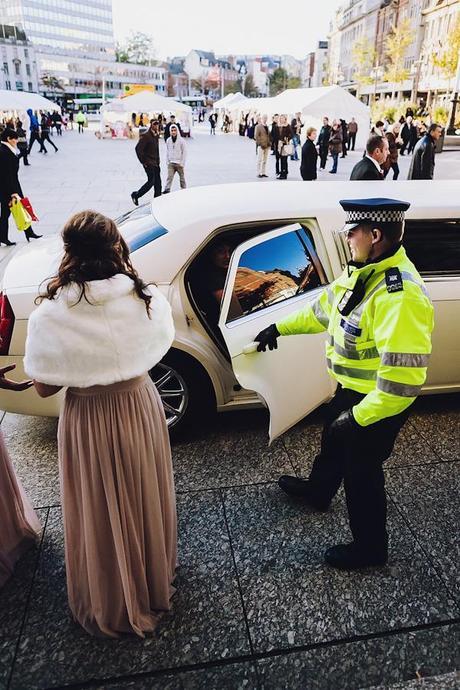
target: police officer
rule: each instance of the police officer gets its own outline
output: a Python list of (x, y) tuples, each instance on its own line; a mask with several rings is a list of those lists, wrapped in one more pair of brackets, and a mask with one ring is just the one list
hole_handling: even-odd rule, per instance
[(327, 331), (326, 357), (329, 373), (338, 383), (336, 394), (327, 407), (320, 450), (308, 479), (286, 476), (279, 478), (279, 487), (289, 495), (304, 501), (313, 509), (326, 511), (343, 481), (353, 542), (333, 546), (325, 552), (325, 561), (334, 568), (349, 569), (384, 565), (388, 558), (388, 538), (386, 528), (387, 507), (382, 464), (391, 454), (397, 434), (409, 415), (409, 409), (425, 381), (431, 346), (431, 334), (433, 327), (433, 308), (422, 280), (401, 244), (404, 227), (404, 213), (410, 205), (406, 202), (383, 198), (340, 201), (347, 216), (344, 231), (352, 258), (342, 275), (303, 309), (266, 328), (256, 336), (259, 351), (276, 348), (279, 336)]

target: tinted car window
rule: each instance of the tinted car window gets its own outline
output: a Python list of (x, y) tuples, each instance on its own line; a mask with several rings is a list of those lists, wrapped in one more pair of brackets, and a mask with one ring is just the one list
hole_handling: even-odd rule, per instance
[(167, 233), (166, 229), (158, 223), (152, 214), (150, 204), (145, 204), (130, 211), (115, 219), (118, 228), (128, 245), (131, 253), (151, 242), (161, 236)]
[(454, 275), (460, 274), (460, 219), (452, 220), (406, 221), (404, 243), (408, 256), (412, 260), (419, 272), (423, 274)]
[(326, 281), (312, 244), (304, 230), (300, 229), (265, 241), (249, 249), (241, 256), (236, 275), (228, 321), (259, 311), (267, 306), (287, 300), (296, 295), (307, 292), (319, 286)]

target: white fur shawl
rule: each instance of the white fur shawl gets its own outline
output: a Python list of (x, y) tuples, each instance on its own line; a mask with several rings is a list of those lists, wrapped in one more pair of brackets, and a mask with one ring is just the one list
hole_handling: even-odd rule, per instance
[(151, 294), (151, 319), (148, 318), (144, 301), (138, 298), (133, 289), (133, 282), (128, 276), (119, 274), (109, 279), (87, 282), (87, 296), (90, 303), (83, 298), (78, 304), (79, 289), (74, 284), (63, 289), (54, 300), (45, 300), (34, 310), (29, 319), (24, 362), (24, 367), (28, 376), (44, 384), (85, 388), (95, 385), (104, 385), (127, 380), (143, 374), (159, 362), (169, 349), (174, 339), (174, 327), (169, 303), (156, 286), (147, 288)]

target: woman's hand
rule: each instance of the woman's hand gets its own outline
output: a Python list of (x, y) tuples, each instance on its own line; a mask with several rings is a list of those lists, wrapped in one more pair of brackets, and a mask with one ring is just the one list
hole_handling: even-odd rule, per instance
[(10, 390), (15, 391), (23, 391), (29, 389), (33, 384), (33, 380), (24, 380), (20, 382), (15, 382), (5, 377), (6, 373), (15, 369), (17, 365), (13, 364), (0, 369), (0, 389)]

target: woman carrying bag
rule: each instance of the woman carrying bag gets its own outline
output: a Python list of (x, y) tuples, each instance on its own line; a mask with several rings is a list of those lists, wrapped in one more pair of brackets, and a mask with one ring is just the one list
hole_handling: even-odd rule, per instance
[(343, 139), (341, 123), (337, 120), (333, 120), (332, 129), (329, 141), (329, 151), (333, 160), (333, 166), (329, 172), (333, 174), (337, 174), (338, 161), (338, 157), (342, 150), (342, 145)]
[[(16, 244), (8, 239), (8, 233), (9, 217), (12, 211), (10, 208), (24, 197), (18, 177), (19, 165), (18, 151), (17, 147), (18, 141), (18, 133), (14, 129), (7, 127), (2, 133), (0, 147), (0, 200), (1, 206), (0, 229), (0, 243), (9, 246)], [(27, 240), (29, 242), (31, 238), (38, 239), (42, 235), (36, 235), (31, 228), (30, 222), (20, 209), (19, 210), (23, 218), (23, 224), (19, 229), (23, 230)]]
[(292, 138), (292, 127), (288, 124), (286, 115), (280, 115), (278, 149), (280, 157), (280, 173), (277, 179), (287, 179), (288, 175), (288, 158), (293, 154), (294, 148), (291, 142)]
[(147, 372), (163, 358), (175, 338), (170, 304), (156, 287), (144, 284), (132, 266), (128, 247), (112, 220), (94, 211), (84, 211), (72, 216), (63, 229), (64, 255), (56, 275), (41, 292), (38, 306), (29, 319), (24, 365), (40, 396), (47, 397), (68, 386), (59, 421), (58, 448), (64, 528), (67, 584), (69, 603), (74, 619), (92, 635), (116, 637), (124, 633), (144, 634), (155, 629), (161, 612), (169, 610), (176, 565), (176, 517), (174, 484), (168, 431), (160, 397)]

